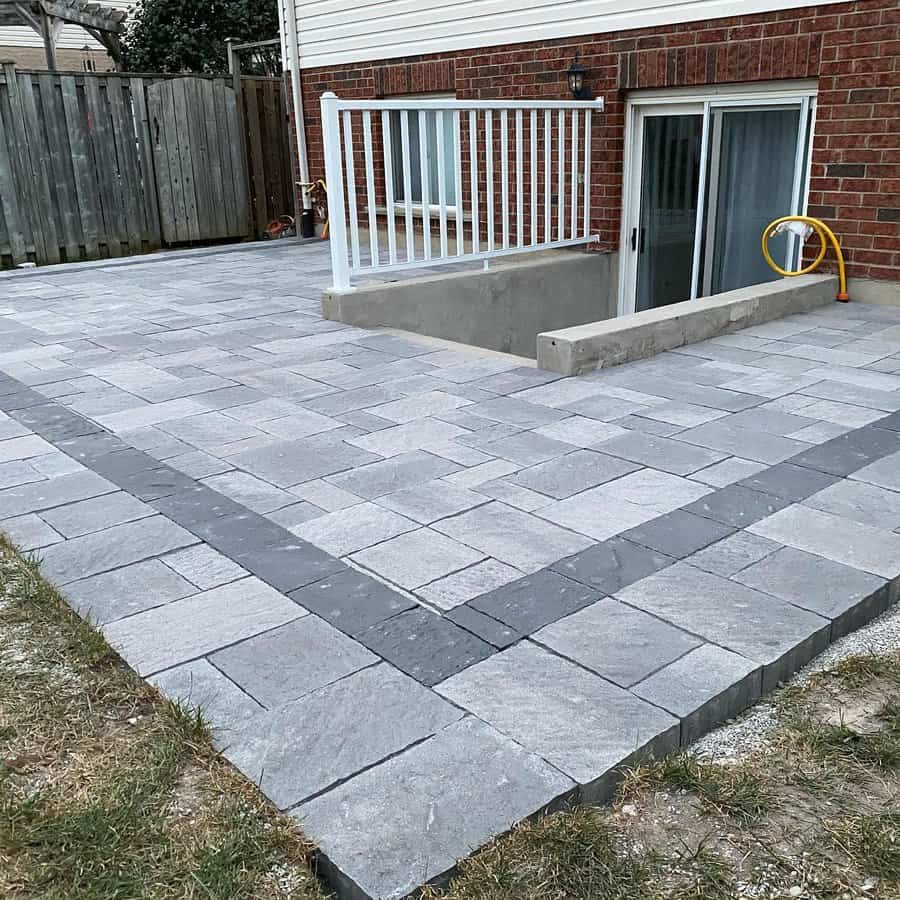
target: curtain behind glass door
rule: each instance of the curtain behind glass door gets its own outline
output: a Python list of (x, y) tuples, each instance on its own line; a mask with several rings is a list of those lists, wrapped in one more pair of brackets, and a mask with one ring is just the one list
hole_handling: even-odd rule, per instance
[[(711, 153), (710, 188), (706, 237), (706, 270), (703, 281), (704, 294), (714, 294), (777, 279), (778, 275), (768, 267), (760, 250), (761, 235), (767, 224), (777, 218), (791, 213), (800, 112), (798, 108), (762, 108), (720, 110), (714, 113), (713, 138), (714, 146)], [(770, 241), (770, 250), (774, 258), (783, 262), (787, 251), (787, 237), (783, 235)]]
[(638, 251), (635, 310), (643, 310), (689, 299), (691, 294), (692, 264), (697, 208), (697, 198), (703, 115), (646, 116), (644, 122), (639, 225), (630, 236), (632, 248)]

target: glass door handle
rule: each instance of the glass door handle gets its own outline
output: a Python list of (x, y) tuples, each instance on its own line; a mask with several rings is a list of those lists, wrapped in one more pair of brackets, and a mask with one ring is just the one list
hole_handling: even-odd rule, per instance
[(637, 249), (637, 229), (636, 227), (631, 230), (631, 236), (630, 240), (631, 250), (634, 251)]

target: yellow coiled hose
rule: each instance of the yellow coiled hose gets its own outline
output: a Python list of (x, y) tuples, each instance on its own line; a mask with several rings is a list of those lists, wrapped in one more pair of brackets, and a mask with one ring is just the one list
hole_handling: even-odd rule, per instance
[[(795, 215), (782, 217), (771, 222), (764, 231), (762, 237), (762, 251), (765, 258), (770, 267), (783, 276), (789, 277), (802, 275), (810, 273), (818, 267), (826, 255), (829, 241), (834, 249), (838, 264), (839, 274), (839, 292), (835, 300), (842, 302), (849, 302), (847, 287), (844, 260), (840, 245), (835, 235), (825, 223), (818, 219), (805, 216)], [(786, 270), (779, 266), (772, 258), (769, 252), (768, 245), (769, 240), (777, 234), (776, 230), (780, 224), (794, 221), (803, 223), (813, 228), (819, 236), (821, 246), (818, 254), (811, 264), (797, 271)]]

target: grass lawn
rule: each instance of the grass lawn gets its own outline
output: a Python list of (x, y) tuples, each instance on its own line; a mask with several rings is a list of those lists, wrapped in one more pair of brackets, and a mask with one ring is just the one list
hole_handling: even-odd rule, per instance
[[(201, 717), (162, 700), (117, 658), (96, 631), (72, 614), (31, 563), (0, 540), (0, 898), (14, 900), (169, 900), (323, 900), (328, 896), (312, 872), (312, 846), (213, 750)], [(459, 875), (445, 888), (426, 891), (428, 900), (728, 900), (735, 898), (799, 898), (803, 900), (900, 900), (900, 652), (881, 656), (853, 657), (775, 695), (777, 725), (734, 760), (679, 755), (631, 771), (612, 809), (582, 808), (526, 822), (461, 864)]]

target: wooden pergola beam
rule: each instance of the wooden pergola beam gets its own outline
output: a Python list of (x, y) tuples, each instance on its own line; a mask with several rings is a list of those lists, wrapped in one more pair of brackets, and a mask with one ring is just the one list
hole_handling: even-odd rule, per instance
[(44, 46), (47, 64), (49, 70), (56, 70), (56, 39), (63, 24), (73, 24), (81, 27), (104, 46), (119, 68), (121, 61), (120, 36), (124, 31), (125, 12), (101, 6), (97, 3), (86, 0), (0, 0), (0, 26), (29, 26), (41, 36)]

